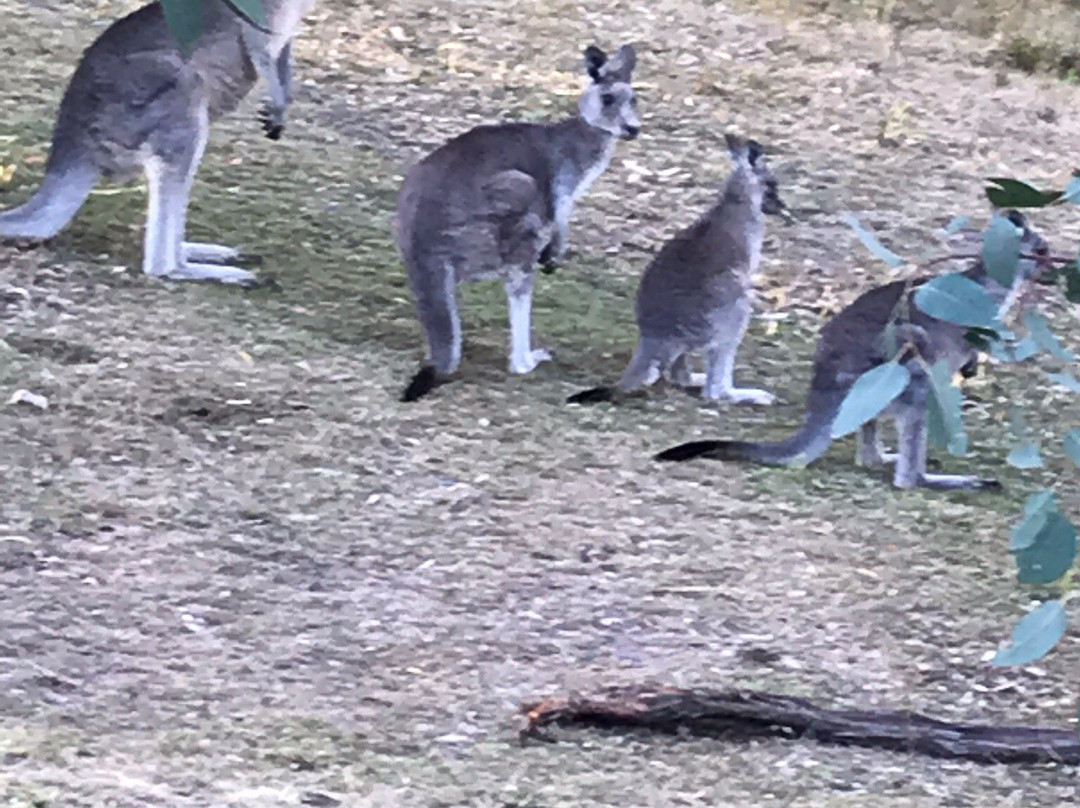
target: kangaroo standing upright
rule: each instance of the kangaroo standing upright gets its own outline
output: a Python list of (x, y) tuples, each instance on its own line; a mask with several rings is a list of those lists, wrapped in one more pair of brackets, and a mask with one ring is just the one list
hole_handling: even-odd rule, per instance
[(269, 85), (269, 98), (261, 113), (267, 137), (279, 138), (291, 98), (291, 39), (315, 0), (263, 0), (270, 34), (252, 26), (218, 0), (201, 3), (203, 32), (186, 58), (179, 52), (159, 3), (152, 3), (111, 24), (86, 50), (61, 100), (42, 186), (23, 206), (0, 214), (0, 238), (50, 239), (69, 223), (100, 180), (129, 181), (142, 172), (148, 179), (149, 193), (143, 263), (144, 273), (161, 278), (249, 285), (257, 281), (253, 273), (227, 264), (241, 257), (238, 249), (185, 241), (186, 217), (191, 188), (209, 138), (210, 122), (235, 109), (261, 76)]
[(631, 81), (636, 59), (634, 49), (626, 44), (610, 59), (596, 45), (585, 50), (585, 67), (591, 81), (579, 100), (578, 116), (552, 125), (517, 123), (477, 127), (455, 138), (424, 158), (409, 172), (399, 194), (396, 222), (396, 237), (427, 343), (427, 361), (403, 393), (403, 401), (412, 401), (429, 392), (460, 364), (462, 337), (456, 298), (457, 283), (502, 278), (508, 299), (511, 340), (509, 368), (512, 373), (526, 374), (551, 355), (531, 347), (531, 304), (533, 280), (538, 263), (556, 264), (566, 253), (568, 224), (574, 204), (608, 166), (618, 139), (634, 139), (641, 128)]
[[(727, 134), (726, 143), (734, 165), (717, 202), (704, 216), (666, 242), (644, 273), (637, 292), (636, 317), (640, 335), (634, 355), (615, 388), (597, 387), (571, 396), (568, 403), (592, 403), (609, 400), (656, 382), (664, 374), (675, 384), (687, 387), (703, 381), (703, 397), (712, 400), (725, 399), (742, 403), (771, 404), (774, 396), (763, 390), (734, 387), (733, 374), (737, 351), (750, 321), (753, 303), (753, 278), (759, 265), (764, 233), (764, 214), (779, 214), (785, 209), (760, 144)], [(694, 379), (687, 362), (689, 352), (705, 350), (708, 370), (703, 380)]]
[[(899, 488), (966, 489), (997, 488), (998, 482), (969, 475), (929, 474), (926, 470), (928, 439), (927, 411), (931, 385), (926, 366), (945, 360), (951, 374), (974, 372), (978, 352), (966, 338), (967, 328), (930, 317), (919, 309), (913, 299), (914, 292), (931, 278), (926, 277), (909, 281), (897, 281), (867, 291), (830, 320), (823, 329), (815, 352), (812, 377), (802, 428), (788, 439), (769, 443), (717, 440), (694, 441), (676, 446), (655, 455), (658, 460), (679, 462), (701, 457), (722, 460), (743, 460), (775, 465), (809, 464), (825, 453), (832, 441), (832, 425), (851, 387), (866, 372), (894, 358), (890, 342), (910, 345), (914, 352), (904, 362), (912, 376), (906, 390), (879, 416), (895, 418), (898, 436), (898, 451), (895, 457), (882, 453), (876, 420), (863, 425), (857, 437), (857, 464), (872, 467), (895, 461), (894, 486)], [(1006, 217), (1020, 231), (1022, 252), (1026, 256), (1019, 264), (1013, 289), (1028, 281), (1050, 250), (1045, 240), (1030, 228), (1022, 215), (1011, 210)], [(1007, 307), (1013, 291), (996, 283), (978, 257), (964, 274), (984, 287), (1003, 309)], [(893, 328), (892, 340), (885, 336)]]

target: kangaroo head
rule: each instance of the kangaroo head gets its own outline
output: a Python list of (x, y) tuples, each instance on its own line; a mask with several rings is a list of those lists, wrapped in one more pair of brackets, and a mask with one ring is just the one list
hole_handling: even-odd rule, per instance
[(592, 81), (583, 93), (579, 102), (580, 116), (585, 122), (614, 136), (629, 140), (636, 138), (640, 130), (641, 122), (637, 112), (637, 102), (631, 83), (632, 75), (636, 62), (636, 54), (632, 45), (624, 45), (610, 59), (598, 46), (592, 45), (584, 53), (586, 71)]
[(725, 135), (726, 144), (735, 169), (732, 179), (740, 184), (744, 192), (759, 205), (763, 213), (773, 215), (780, 214), (787, 207), (778, 195), (778, 183), (768, 166), (762, 145), (754, 140), (747, 140), (730, 133)]

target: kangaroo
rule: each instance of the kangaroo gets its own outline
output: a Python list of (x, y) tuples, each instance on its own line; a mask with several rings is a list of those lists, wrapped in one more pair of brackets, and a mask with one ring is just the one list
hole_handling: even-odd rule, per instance
[(114, 22), (86, 49), (62, 98), (41, 188), (24, 205), (0, 214), (0, 239), (48, 240), (66, 227), (100, 180), (131, 181), (142, 171), (148, 180), (149, 192), (143, 263), (143, 273), (158, 278), (254, 285), (256, 275), (227, 263), (244, 259), (239, 251), (230, 247), (185, 241), (186, 215), (193, 181), (207, 144), (211, 122), (236, 108), (261, 76), (269, 85), (269, 98), (259, 113), (266, 136), (279, 139), (291, 97), (291, 39), (315, 0), (264, 0), (269, 32), (251, 26), (222, 2), (202, 2), (202, 33), (185, 59), (169, 32), (161, 5), (153, 2)]
[[(643, 274), (636, 296), (636, 318), (640, 335), (633, 357), (615, 388), (598, 387), (572, 395), (567, 403), (590, 403), (608, 401), (654, 383), (663, 375), (680, 387), (703, 385), (702, 394), (705, 399), (768, 405), (775, 399), (767, 391), (734, 386), (733, 375), (736, 354), (751, 318), (753, 302), (752, 280), (759, 263), (764, 233), (764, 214), (778, 214), (786, 210), (760, 144), (730, 134), (725, 137), (734, 168), (722, 188), (718, 202), (696, 222), (666, 242)], [(690, 373), (687, 354), (700, 350), (706, 352), (707, 372), (703, 377)]]
[[(856, 464), (873, 468), (895, 462), (893, 483), (896, 488), (981, 489), (1000, 487), (996, 480), (964, 475), (928, 474), (926, 468), (928, 435), (927, 412), (930, 384), (924, 361), (931, 365), (945, 359), (951, 373), (973, 373), (977, 359), (977, 349), (965, 339), (966, 328), (932, 318), (919, 310), (912, 299), (915, 290), (932, 278), (925, 277), (909, 281), (899, 281), (871, 289), (832, 318), (823, 328), (815, 353), (812, 378), (802, 428), (789, 438), (773, 443), (705, 440), (681, 444), (655, 455), (660, 461), (684, 461), (700, 457), (757, 462), (776, 465), (809, 464), (821, 456), (832, 442), (831, 427), (841, 405), (856, 380), (865, 372), (892, 359), (887, 332), (892, 324), (894, 345), (910, 344), (917, 354), (904, 361), (912, 376), (905, 390), (881, 415), (895, 419), (898, 437), (898, 454), (890, 456), (881, 451), (876, 420), (863, 425), (857, 437)], [(989, 276), (980, 257), (963, 274), (977, 282), (1006, 310), (1013, 291), (1031, 277), (1049, 254), (1048, 242), (1030, 228), (1021, 213), (1008, 211), (1007, 218), (1020, 232), (1023, 255), (1012, 290), (1002, 287)]]
[(636, 139), (641, 125), (631, 81), (636, 59), (634, 48), (625, 44), (610, 58), (594, 44), (585, 51), (585, 69), (591, 81), (579, 99), (578, 116), (553, 124), (510, 123), (477, 127), (447, 142), (411, 168), (400, 190), (394, 231), (427, 344), (427, 361), (402, 394), (402, 401), (413, 401), (428, 393), (460, 365), (462, 336), (455, 294), (458, 283), (502, 278), (507, 296), (511, 336), (509, 372), (524, 375), (551, 357), (546, 350), (531, 348), (531, 303), (534, 273), (538, 263), (552, 267), (566, 256), (568, 226), (574, 204), (606, 169), (619, 139)]

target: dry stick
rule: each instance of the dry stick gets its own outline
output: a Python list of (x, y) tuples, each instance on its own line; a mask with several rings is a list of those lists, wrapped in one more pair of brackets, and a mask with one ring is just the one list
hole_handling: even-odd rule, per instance
[(523, 741), (532, 738), (548, 740), (540, 730), (548, 724), (645, 730), (669, 734), (687, 734), (731, 739), (773, 736), (810, 739), (825, 743), (909, 752), (941, 758), (961, 759), (982, 763), (1060, 763), (1080, 766), (1080, 737), (1075, 730), (1031, 727), (1006, 727), (948, 723), (910, 712), (892, 711), (831, 710), (817, 706), (809, 700), (782, 695), (744, 691), (693, 691), (685, 689), (632, 686), (607, 689), (595, 697), (561, 696), (523, 707), (527, 724), (521, 735)]

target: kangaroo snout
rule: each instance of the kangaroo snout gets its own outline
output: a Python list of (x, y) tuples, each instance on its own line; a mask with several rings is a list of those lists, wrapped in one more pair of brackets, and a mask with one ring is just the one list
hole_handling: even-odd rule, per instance
[(637, 138), (640, 132), (640, 125), (624, 125), (622, 129), (623, 139), (628, 140), (633, 140)]

